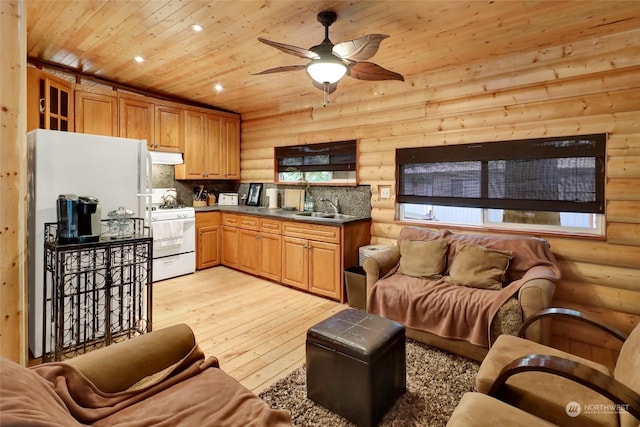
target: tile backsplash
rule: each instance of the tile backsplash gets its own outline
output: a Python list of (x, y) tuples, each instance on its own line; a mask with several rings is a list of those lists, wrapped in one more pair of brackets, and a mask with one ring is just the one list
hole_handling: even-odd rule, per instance
[[(170, 165), (153, 165), (152, 184), (154, 188), (176, 188), (178, 202), (187, 206), (192, 206), (194, 190), (201, 185), (209, 192), (213, 191), (217, 197), (220, 192), (238, 193), (239, 197), (248, 193), (249, 183), (240, 183), (236, 181), (188, 180), (175, 181), (174, 166)], [(314, 211), (331, 212), (332, 208), (329, 203), (321, 202), (320, 198), (325, 198), (333, 202), (337, 197), (340, 213), (362, 216), (369, 216), (371, 212), (371, 190), (369, 185), (349, 186), (327, 186), (316, 185), (308, 187), (315, 203)], [(272, 188), (278, 188), (278, 206), (282, 206), (285, 189), (304, 189), (304, 186), (288, 185), (277, 185), (273, 183), (265, 183), (262, 190), (260, 206), (268, 206), (268, 200), (266, 190)]]

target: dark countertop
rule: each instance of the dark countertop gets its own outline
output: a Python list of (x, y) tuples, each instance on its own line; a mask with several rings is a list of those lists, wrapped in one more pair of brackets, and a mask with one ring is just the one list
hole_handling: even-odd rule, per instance
[[(302, 222), (338, 226), (353, 222), (366, 221), (371, 220), (370, 216), (362, 216), (339, 214), (339, 217), (332, 218), (322, 217), (315, 217), (300, 215), (303, 212), (285, 210), (278, 208), (273, 209), (265, 207), (215, 205), (213, 206), (195, 207), (195, 213), (217, 211), (260, 216), (273, 218), (283, 220), (297, 221)], [(325, 215), (325, 212), (314, 212), (314, 214), (321, 215)]]

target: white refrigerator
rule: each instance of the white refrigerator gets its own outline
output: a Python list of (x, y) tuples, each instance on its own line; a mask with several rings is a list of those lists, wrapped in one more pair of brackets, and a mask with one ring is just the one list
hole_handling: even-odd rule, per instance
[(108, 218), (108, 213), (121, 207), (133, 210), (137, 216), (144, 219), (151, 192), (151, 163), (144, 140), (140, 140), (38, 129), (27, 133), (28, 153), (28, 253), (29, 346), (35, 358), (42, 356), (44, 299), (44, 260), (45, 223), (57, 222), (56, 204), (59, 194), (74, 194), (80, 196), (92, 196), (98, 199), (97, 215), (104, 219)]

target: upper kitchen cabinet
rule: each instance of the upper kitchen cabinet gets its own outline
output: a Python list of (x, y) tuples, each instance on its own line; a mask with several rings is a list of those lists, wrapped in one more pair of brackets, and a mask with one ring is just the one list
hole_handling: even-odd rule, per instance
[(74, 131), (74, 120), (73, 96), (72, 83), (59, 78), (36, 68), (27, 67), (27, 129), (31, 130), (39, 128), (52, 130), (69, 131)]
[(213, 113), (200, 110), (186, 110), (185, 115), (185, 141), (184, 164), (175, 166), (175, 179), (239, 179), (240, 175), (239, 128), (239, 120), (237, 116), (224, 113)]
[(149, 150), (171, 152), (184, 152), (184, 109), (178, 105), (149, 97), (126, 94), (119, 94), (119, 119), (120, 137), (146, 139)]
[(129, 95), (119, 95), (119, 107), (118, 112), (120, 133), (119, 131), (119, 136), (129, 138), (146, 140), (149, 149), (154, 149), (154, 103), (145, 97), (140, 97)]
[(209, 148), (207, 142), (207, 114), (197, 111), (185, 111), (185, 142), (184, 163), (180, 165), (175, 165), (175, 176), (179, 179), (201, 179), (206, 178), (209, 160)]
[(239, 117), (223, 117), (223, 146), (224, 160), (223, 164), (224, 176), (225, 179), (240, 179), (240, 121)]
[(184, 152), (184, 109), (178, 106), (155, 104), (155, 139), (153, 145), (154, 150), (170, 152)]
[(116, 91), (76, 85), (74, 94), (75, 102), (75, 132), (109, 136), (119, 136), (118, 121), (118, 100)]

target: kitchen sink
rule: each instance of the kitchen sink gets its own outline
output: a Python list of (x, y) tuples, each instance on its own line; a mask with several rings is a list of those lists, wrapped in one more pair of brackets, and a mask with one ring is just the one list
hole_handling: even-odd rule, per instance
[(334, 219), (338, 220), (349, 219), (355, 218), (355, 216), (346, 214), (334, 213), (312, 212), (301, 212), (293, 215), (298, 216), (310, 218), (325, 219)]

